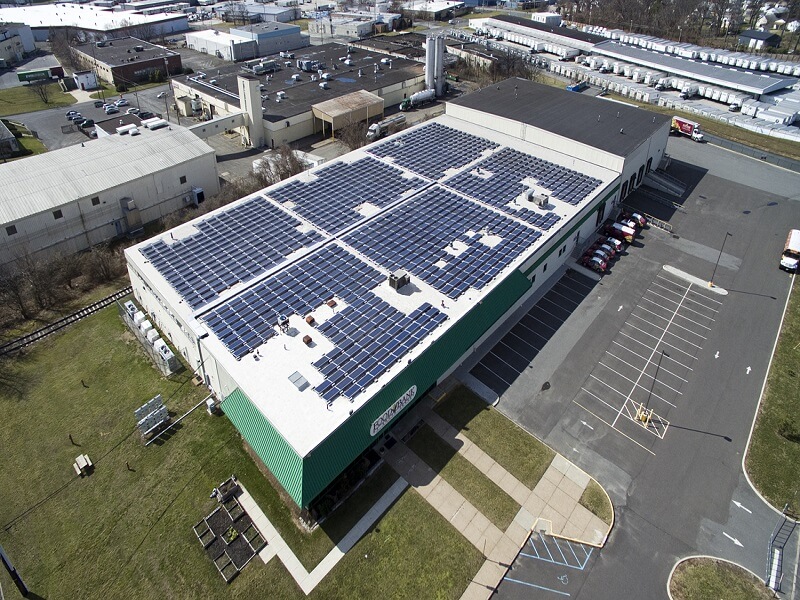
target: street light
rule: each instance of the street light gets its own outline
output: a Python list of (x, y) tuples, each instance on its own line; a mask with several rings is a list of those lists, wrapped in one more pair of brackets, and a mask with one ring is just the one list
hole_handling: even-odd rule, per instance
[(670, 355), (662, 349), (658, 360), (655, 374), (645, 404), (639, 406), (639, 418), (646, 427), (649, 423), (652, 416), (652, 411), (649, 410), (649, 405), (660, 368), (661, 362), (666, 355), (669, 359)]
[(682, 27), (680, 26), (678, 26), (679, 32), (679, 38), (678, 42), (681, 43), (682, 37)]
[(714, 287), (713, 280), (720, 260), (723, 252), (725, 243), (728, 237), (733, 235), (728, 232), (726, 232), (715, 266), (710, 280), (708, 285), (710, 289)]

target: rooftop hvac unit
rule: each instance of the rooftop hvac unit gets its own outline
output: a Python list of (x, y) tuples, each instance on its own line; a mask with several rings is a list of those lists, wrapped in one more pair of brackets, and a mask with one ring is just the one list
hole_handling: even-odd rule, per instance
[(399, 270), (390, 274), (388, 279), (390, 287), (396, 290), (399, 290), (406, 285), (410, 283), (410, 275), (405, 271)]
[(529, 190), (527, 193), (527, 200), (536, 204), (537, 207), (542, 208), (546, 208), (549, 204), (549, 197), (544, 194), (538, 194), (533, 190)]
[(144, 321), (146, 318), (145, 314), (141, 311), (137, 311), (133, 316), (134, 324), (138, 327), (140, 323)]
[(124, 306), (127, 314), (132, 318), (135, 313), (139, 311), (133, 301), (129, 300), (124, 303)]

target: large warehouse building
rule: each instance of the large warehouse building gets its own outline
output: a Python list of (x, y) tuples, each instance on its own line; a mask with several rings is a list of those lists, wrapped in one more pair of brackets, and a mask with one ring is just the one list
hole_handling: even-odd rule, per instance
[(81, 251), (116, 237), (134, 234), (146, 224), (196, 201), (200, 189), (205, 196), (216, 195), (219, 189), (215, 150), (184, 128), (151, 130), (141, 127), (139, 135), (110, 135), (79, 146), (72, 146), (0, 165), (0, 267), (23, 257), (49, 258), (57, 253), (66, 255)]
[(452, 371), (517, 308), (557, 273), (611, 211), (624, 186), (637, 185), (646, 169), (662, 160), (668, 137), (669, 119), (642, 110), (545, 87), (526, 80), (511, 79), (448, 103), (445, 115), (399, 133), (257, 193), (125, 251), (134, 294), (153, 321), (220, 400), (223, 411), (297, 504), (306, 508), (349, 465), (386, 434), (395, 419)]

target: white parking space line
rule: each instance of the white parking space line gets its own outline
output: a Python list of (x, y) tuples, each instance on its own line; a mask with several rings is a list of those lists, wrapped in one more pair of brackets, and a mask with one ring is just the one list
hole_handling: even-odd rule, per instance
[(515, 354), (527, 361), (529, 362), (531, 359), (517, 351), (515, 348), (507, 344), (504, 340), (505, 340), (505, 335), (504, 338), (500, 340), (499, 345), (503, 344), (502, 345), (506, 348), (507, 348)]
[[(699, 292), (695, 285), (695, 289), (691, 289), (690, 293), (699, 296), (712, 303), (721, 306), (723, 303), (715, 299)], [(676, 281), (659, 273), (657, 275), (657, 279), (661, 279), (673, 285), (680, 287), (680, 288), (685, 290), (684, 283)]]
[(572, 309), (564, 309), (567, 310), (574, 310), (580, 303), (560, 293), (556, 289), (552, 288), (547, 295), (553, 294), (562, 298), (567, 302), (568, 302), (572, 305)]
[(519, 341), (533, 349), (536, 350), (537, 353), (541, 351), (541, 348), (540, 348), (526, 340), (521, 337), (512, 331), (509, 331), (507, 335), (511, 335), (518, 339)]
[[(690, 302), (699, 306), (714, 313), (718, 313), (718, 309), (708, 306), (692, 298), (687, 298), (685, 302)], [(666, 291), (674, 294), (680, 297), (680, 293), (655, 283), (654, 285), (660, 287)], [(680, 289), (686, 289), (685, 287)]]
[(516, 324), (518, 325), (525, 329), (534, 335), (540, 338), (546, 343), (550, 340), (546, 337), (527, 326), (521, 320)]
[[(604, 419), (596, 414), (592, 411), (575, 400), (572, 402), (581, 408), (603, 423), (610, 427), (635, 444), (653, 456), (656, 456), (655, 452), (654, 452), (633, 438), (609, 423)], [(588, 392), (586, 392), (593, 396), (595, 396)]]
[[(551, 298), (550, 299), (550, 294), (546, 294), (540, 301), (540, 305), (542, 302), (546, 302), (556, 308), (567, 312), (571, 314), (573, 309), (562, 306)], [(563, 317), (558, 317), (562, 322), (567, 319)]]
[[(537, 303), (536, 307), (543, 312), (548, 314), (558, 321), (559, 325), (563, 323), (565, 319), (562, 318), (552, 313), (541, 306), (541, 299), (539, 303)], [(543, 301), (547, 298), (542, 298)]]
[(704, 294), (699, 293), (696, 289), (691, 289), (691, 293), (696, 295), (711, 303), (715, 304), (721, 307), (723, 303), (713, 298), (709, 297)]
[(491, 373), (493, 377), (495, 377), (500, 380), (511, 387), (512, 383), (506, 380), (490, 367), (481, 361), (478, 364)]
[[(645, 365), (645, 366), (640, 373), (637, 382), (639, 381), (644, 374), (644, 371), (652, 360), (656, 353), (659, 343), (662, 343), (665, 336), (666, 336), (667, 330), (665, 329), (652, 352)], [(617, 420), (622, 413), (623, 408), (620, 408), (620, 410), (612, 425), (616, 425)], [(629, 400), (636, 386), (633, 387), (626, 400), (626, 405), (628, 400)], [(675, 312), (677, 312), (681, 307), (683, 302), (681, 302)], [(688, 288), (684, 296), (688, 295)], [(668, 322), (667, 328), (670, 326)], [(670, 324), (672, 321), (670, 319)], [(674, 321), (674, 315), (673, 318)]]
[[(663, 372), (669, 374), (686, 383), (688, 383), (688, 380), (678, 375), (662, 366), (659, 369), (659, 373)], [(638, 368), (619, 357), (607, 350), (606, 353), (610, 356), (637, 370)], [(641, 358), (646, 358), (639, 355), (631, 352), (631, 353)]]
[(505, 360), (493, 351), (495, 349), (494, 348), (488, 352), (487, 355), (491, 355), (495, 357), (497, 360), (511, 368), (514, 372), (518, 373), (519, 371), (520, 370), (513, 365)]
[[(682, 329), (704, 340), (708, 339), (707, 338), (696, 332), (684, 326), (677, 323), (673, 322), (673, 325)], [(658, 314), (644, 308), (640, 306), (638, 306), (633, 310), (640, 309), (666, 321), (669, 319)], [(642, 320), (648, 321), (632, 312), (631, 315), (636, 317)]]
[[(660, 338), (656, 338), (656, 336), (645, 331), (629, 323), (624, 324), (627, 325), (635, 330), (640, 332), (645, 335), (661, 341), (663, 340), (664, 335), (666, 335), (666, 329)], [(694, 356), (688, 352), (668, 342), (664, 341), (664, 345), (670, 346), (676, 350), (694, 358)]]
[[(683, 306), (682, 308), (688, 311), (696, 314), (703, 318), (708, 320), (714, 322), (714, 319), (697, 311), (687, 307)], [(645, 297), (646, 295), (641, 298), (644, 300), (652, 303), (659, 307), (674, 313), (674, 309), (671, 309), (668, 307), (663, 306)], [(657, 297), (665, 300), (668, 302), (677, 303), (662, 296), (657, 296)]]
[[(664, 331), (668, 335), (670, 335), (686, 343), (699, 349), (702, 349), (702, 347), (682, 337), (655, 324), (640, 317), (637, 317), (641, 320), (645, 322), (645, 323), (654, 327), (660, 331)], [(626, 324), (645, 333), (645, 331), (640, 329), (634, 325), (630, 321)]]
[[(615, 340), (611, 343), (615, 344), (621, 348), (638, 357), (646, 360), (645, 356), (637, 354), (625, 346), (624, 346)], [(665, 356), (666, 359), (671, 361), (688, 370), (689, 371), (693, 371), (692, 368), (678, 361), (670, 356)], [(645, 345), (649, 349), (653, 349), (650, 347)]]
[(558, 328), (554, 327), (550, 324), (542, 320), (536, 316), (532, 314), (528, 313), (522, 317), (518, 323), (523, 323), (524, 318), (530, 318), (544, 326), (550, 330), (556, 332)]
[[(620, 373), (608, 365), (602, 362), (598, 362), (599, 365), (614, 373), (626, 381), (634, 384), (634, 387), (638, 388), (647, 392), (650, 392), (650, 388), (646, 386), (636, 382), (628, 377)], [(604, 381), (593, 374), (589, 376), (618, 393), (625, 398), (625, 394), (613, 388)], [(654, 392), (648, 394), (658, 399), (673, 407), (676, 407), (676, 405)], [(648, 376), (652, 381), (653, 377), (648, 375)], [(661, 383), (666, 387), (666, 385), (659, 381)]]

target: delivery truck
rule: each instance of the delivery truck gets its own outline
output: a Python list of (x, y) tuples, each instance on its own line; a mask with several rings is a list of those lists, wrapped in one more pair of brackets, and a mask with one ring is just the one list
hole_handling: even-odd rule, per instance
[(369, 141), (373, 141), (379, 139), (388, 134), (396, 131), (406, 123), (406, 119), (405, 115), (399, 114), (370, 125), (367, 131), (366, 137)]
[(673, 116), (672, 119), (670, 132), (679, 135), (684, 135), (691, 138), (693, 141), (701, 142), (704, 137), (700, 129), (700, 125), (698, 123), (682, 117), (677, 116)]
[(797, 272), (800, 259), (800, 230), (794, 229), (789, 232), (784, 249), (781, 256), (780, 264), (780, 268), (790, 272)]
[(417, 92), (406, 98), (401, 102), (399, 107), (401, 111), (408, 111), (434, 101), (436, 97), (436, 93), (434, 89), (428, 89), (423, 91)]

